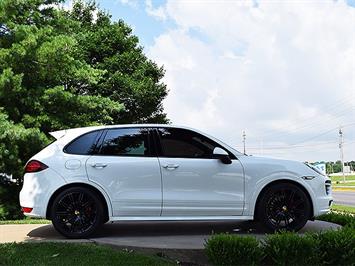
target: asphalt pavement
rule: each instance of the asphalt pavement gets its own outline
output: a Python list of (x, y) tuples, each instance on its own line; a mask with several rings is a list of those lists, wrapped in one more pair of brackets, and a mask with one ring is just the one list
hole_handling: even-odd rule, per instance
[(351, 206), (355, 206), (355, 191), (333, 191), (333, 194), (334, 204), (344, 205)]

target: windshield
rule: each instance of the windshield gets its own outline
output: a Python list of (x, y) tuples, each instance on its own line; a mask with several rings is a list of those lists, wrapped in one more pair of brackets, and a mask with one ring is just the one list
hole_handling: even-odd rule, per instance
[(305, 163), (305, 165), (306, 165), (319, 174), (325, 176), (325, 174), (321, 172), (318, 168), (313, 165), (309, 163)]

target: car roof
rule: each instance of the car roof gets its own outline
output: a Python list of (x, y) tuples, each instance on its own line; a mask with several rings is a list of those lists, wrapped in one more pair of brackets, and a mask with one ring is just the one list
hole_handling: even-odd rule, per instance
[(118, 128), (125, 128), (130, 127), (128, 128), (142, 127), (146, 127), (150, 128), (159, 127), (180, 128), (187, 129), (199, 132), (199, 131), (193, 128), (185, 127), (186, 126), (181, 126), (169, 124), (120, 124), (116, 125), (107, 125), (93, 126), (77, 128), (66, 129), (52, 132), (50, 132), (51, 135), (57, 139), (63, 137), (64, 135), (71, 134), (79, 135), (92, 131), (101, 129)]

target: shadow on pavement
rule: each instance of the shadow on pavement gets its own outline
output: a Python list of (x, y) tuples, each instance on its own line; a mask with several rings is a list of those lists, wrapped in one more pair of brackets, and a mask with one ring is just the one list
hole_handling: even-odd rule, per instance
[[(139, 237), (160, 236), (199, 235), (209, 235), (217, 233), (243, 234), (241, 235), (251, 234), (262, 237), (267, 233), (257, 224), (253, 222), (217, 221), (213, 222), (209, 221), (181, 222), (169, 221), (167, 222), (128, 222), (110, 223), (102, 225), (98, 230), (90, 239), (109, 237)], [(55, 239), (57, 240), (66, 239), (54, 229), (52, 225), (44, 225), (29, 232), (28, 235), (33, 240), (39, 239), (43, 240), (45, 239), (50, 240)], [(317, 232), (325, 230), (338, 228), (339, 226), (325, 222), (319, 221), (309, 221), (299, 233), (312, 232)]]
[(246, 233), (250, 231), (257, 233), (256, 229), (253, 223), (243, 222), (194, 222), (174, 222), (171, 221), (167, 222), (136, 222), (109, 224), (104, 224), (93, 237), (103, 237), (108, 235), (112, 237), (117, 236), (163, 236), (186, 235), (209, 235), (215, 233), (219, 233), (226, 232), (231, 233), (242, 232)]
[[(166, 222), (130, 222), (108, 223), (101, 226), (98, 230), (91, 238), (113, 237), (158, 236), (189, 235), (209, 235), (215, 233), (241, 233), (246, 234), (250, 233), (257, 234), (264, 234), (265, 232), (253, 222), (227, 222), (223, 221), (211, 222), (200, 221), (196, 222), (186, 222), (188, 221), (181, 222), (170, 221)], [(33, 239), (57, 239), (66, 239), (56, 231), (52, 225), (44, 225), (29, 232), (28, 236)]]

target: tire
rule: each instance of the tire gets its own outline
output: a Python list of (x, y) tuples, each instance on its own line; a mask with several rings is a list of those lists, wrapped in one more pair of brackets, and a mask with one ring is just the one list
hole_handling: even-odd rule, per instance
[(96, 193), (88, 189), (78, 187), (74, 187), (63, 191), (57, 195), (52, 204), (50, 212), (53, 226), (59, 233), (68, 238), (85, 238), (93, 234), (96, 230), (103, 222), (104, 213), (103, 212), (103, 205)]
[(304, 227), (311, 215), (311, 203), (306, 193), (298, 186), (291, 183), (280, 183), (271, 186), (266, 189), (258, 202), (257, 211), (258, 219), (263, 225), (267, 231), (275, 232), (280, 230), (297, 231)]

